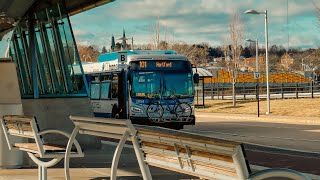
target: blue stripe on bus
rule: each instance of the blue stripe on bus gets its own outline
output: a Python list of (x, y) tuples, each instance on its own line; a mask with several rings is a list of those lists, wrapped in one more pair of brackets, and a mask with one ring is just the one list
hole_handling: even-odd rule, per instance
[(112, 113), (104, 113), (98, 112), (94, 112), (94, 116), (96, 117), (100, 117), (111, 118)]

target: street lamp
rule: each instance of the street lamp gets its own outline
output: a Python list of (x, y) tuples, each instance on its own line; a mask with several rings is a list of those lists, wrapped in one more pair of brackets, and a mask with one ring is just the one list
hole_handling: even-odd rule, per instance
[(253, 10), (248, 10), (243, 13), (248, 14), (254, 14), (258, 15), (263, 14), (265, 15), (265, 37), (266, 59), (266, 72), (267, 94), (267, 110), (266, 114), (270, 114), (270, 95), (269, 78), (269, 68), (268, 51), (268, 27), (267, 14), (267, 10), (263, 11), (265, 12), (260, 12)]
[(260, 76), (256, 76), (256, 73), (260, 75), (259, 72), (259, 68), (258, 53), (258, 39), (254, 40), (248, 39), (245, 40), (248, 42), (255, 43), (256, 45), (256, 68), (254, 77), (256, 78), (257, 83), (256, 87), (256, 91), (257, 107), (257, 111), (258, 117), (260, 116), (259, 109), (259, 80)]
[(258, 55), (258, 39), (254, 40), (248, 39), (245, 40), (248, 42), (255, 43), (256, 45), (256, 68), (255, 72), (259, 72), (259, 68)]

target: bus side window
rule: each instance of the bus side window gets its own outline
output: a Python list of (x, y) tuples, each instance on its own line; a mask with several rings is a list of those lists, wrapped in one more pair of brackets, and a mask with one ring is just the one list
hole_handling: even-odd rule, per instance
[(100, 83), (92, 83), (90, 87), (90, 91), (91, 97), (90, 95), (91, 99), (99, 99), (100, 97)]
[(111, 99), (111, 83), (110, 81), (108, 82), (102, 82), (101, 87), (101, 99)]
[(117, 98), (118, 96), (118, 74), (113, 74), (112, 79), (112, 98)]

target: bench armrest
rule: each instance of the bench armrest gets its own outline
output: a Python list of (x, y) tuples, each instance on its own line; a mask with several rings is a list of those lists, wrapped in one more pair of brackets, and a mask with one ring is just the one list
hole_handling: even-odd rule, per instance
[[(71, 137), (71, 134), (68, 133), (60, 130), (54, 129), (46, 129), (44, 130), (43, 130), (39, 132), (38, 133), (39, 136), (46, 134), (59, 134), (64, 136), (68, 138), (68, 141)], [(73, 143), (75, 146), (77, 150), (77, 153), (80, 155), (84, 154), (83, 153), (83, 152), (79, 143), (76, 139), (74, 139)]]
[(298, 180), (311, 180), (311, 178), (297, 171), (291, 170), (292, 169), (280, 168), (274, 168), (272, 169), (267, 169), (251, 174), (248, 180), (260, 180), (273, 177), (280, 177), (293, 179)]

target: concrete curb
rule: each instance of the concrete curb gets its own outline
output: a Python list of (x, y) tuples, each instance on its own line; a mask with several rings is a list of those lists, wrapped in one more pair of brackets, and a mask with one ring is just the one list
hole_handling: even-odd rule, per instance
[[(257, 117), (257, 115), (245, 114), (241, 114), (221, 113), (214, 113), (196, 112), (196, 117), (207, 117), (219, 119), (230, 120), (242, 120), (260, 122), (264, 122), (281, 123), (290, 124), (309, 125), (320, 125), (320, 117), (299, 117), (283, 116), (271, 115), (273, 114), (267, 115), (260, 115), (260, 117)], [(206, 122), (204, 121), (199, 120), (201, 121), (195, 120), (198, 122)]]
[[(261, 171), (267, 169), (271, 169), (266, 167), (255, 165), (250, 165), (250, 167), (252, 170)], [(313, 180), (319, 180), (320, 178), (320, 176), (312, 174), (306, 173), (301, 173), (308, 177), (312, 179)]]

